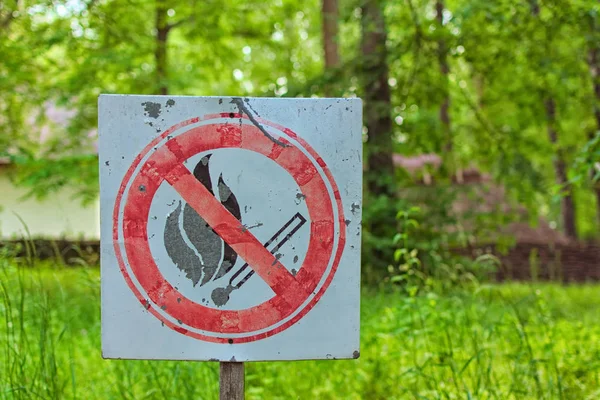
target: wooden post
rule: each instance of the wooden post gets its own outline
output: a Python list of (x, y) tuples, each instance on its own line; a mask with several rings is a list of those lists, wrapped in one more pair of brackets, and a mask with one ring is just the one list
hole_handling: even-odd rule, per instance
[(245, 378), (244, 371), (244, 363), (240, 362), (220, 362), (220, 378), (219, 382), (220, 388), (220, 400), (244, 400), (244, 395)]

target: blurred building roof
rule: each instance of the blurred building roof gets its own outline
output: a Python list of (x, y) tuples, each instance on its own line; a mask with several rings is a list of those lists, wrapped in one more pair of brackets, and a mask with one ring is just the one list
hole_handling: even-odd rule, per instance
[[(40, 153), (44, 153), (45, 147), (52, 139), (60, 139), (60, 136), (65, 134), (71, 122), (77, 115), (76, 110), (60, 106), (51, 101), (46, 101), (39, 112), (34, 112), (27, 118), (25, 122), (27, 129), (27, 139), (35, 145), (39, 146)], [(94, 128), (82, 133), (82, 138), (86, 138), (90, 139), (90, 144), (81, 148), (81, 152), (85, 154), (97, 154), (97, 146), (95, 138), (97, 137), (97, 129)], [(10, 157), (4, 157), (0, 156), (0, 165), (8, 165), (12, 163)], [(3, 154), (16, 155), (17, 149), (9, 147)], [(55, 154), (54, 157), (68, 156), (68, 154)]]
[(397, 167), (403, 168), (408, 172), (412, 174), (424, 169), (428, 166), (430, 166), (436, 169), (440, 167), (442, 163), (442, 160), (440, 156), (436, 154), (424, 154), (413, 156), (407, 156), (399, 154), (392, 154), (393, 164)]
[[(499, 227), (495, 232), (489, 232), (488, 237), (480, 239), (493, 241), (504, 235), (513, 237), (519, 243), (544, 244), (566, 244), (570, 242), (566, 235), (551, 227), (550, 223), (543, 217), (538, 218), (534, 227), (529, 223), (527, 210), (522, 205), (510, 200), (503, 185), (496, 183), (490, 175), (482, 172), (474, 166), (456, 171), (451, 183), (457, 188), (464, 186), (464, 190), (458, 192), (453, 203), (449, 205), (451, 213), (460, 221), (461, 229), (474, 232), (477, 221), (470, 217), (474, 214), (484, 214), (497, 213), (513, 216), (518, 220)], [(394, 165), (407, 171), (417, 185), (411, 188), (403, 188), (401, 195), (426, 206), (429, 202), (438, 201), (436, 197), (429, 191), (435, 188), (435, 180), (431, 175), (442, 166), (442, 158), (436, 154), (425, 154), (414, 156), (406, 156), (394, 153), (393, 158)]]

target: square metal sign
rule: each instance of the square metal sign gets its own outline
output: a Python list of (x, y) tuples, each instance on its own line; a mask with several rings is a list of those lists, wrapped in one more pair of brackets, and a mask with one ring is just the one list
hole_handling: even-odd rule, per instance
[(99, 150), (101, 214), (102, 353), (105, 358), (239, 361), (355, 358), (359, 357), (360, 261), (362, 194), (362, 105), (360, 99), (308, 99), (103, 95), (99, 99)]

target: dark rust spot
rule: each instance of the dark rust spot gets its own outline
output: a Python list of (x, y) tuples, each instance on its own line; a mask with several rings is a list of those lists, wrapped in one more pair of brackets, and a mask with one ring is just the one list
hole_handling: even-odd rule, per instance
[(161, 105), (158, 103), (149, 102), (145, 102), (141, 104), (144, 108), (145, 113), (144, 114), (152, 118), (157, 119), (159, 116), (161, 112)]

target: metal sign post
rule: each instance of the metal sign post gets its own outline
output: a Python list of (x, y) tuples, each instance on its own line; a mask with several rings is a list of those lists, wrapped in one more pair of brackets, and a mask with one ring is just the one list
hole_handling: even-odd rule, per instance
[(102, 350), (105, 358), (221, 361), (221, 398), (237, 399), (243, 391), (243, 361), (358, 358), (359, 354), (360, 254), (362, 191), (362, 105), (359, 99), (285, 99), (218, 97), (182, 97), (102, 95), (99, 100), (99, 141), (101, 216), (102, 319)]

